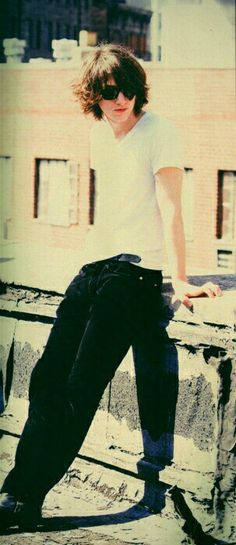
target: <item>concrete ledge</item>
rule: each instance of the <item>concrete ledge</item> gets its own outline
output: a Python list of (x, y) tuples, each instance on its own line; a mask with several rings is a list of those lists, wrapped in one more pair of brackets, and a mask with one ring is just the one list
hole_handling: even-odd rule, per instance
[[(145, 347), (138, 347), (138, 358), (134, 348), (134, 364), (131, 350), (118, 370), (113, 380), (105, 392), (80, 454), (88, 458), (124, 471), (128, 471), (147, 482), (163, 482), (179, 486), (212, 505), (219, 529), (225, 532), (233, 513), (233, 481), (235, 457), (235, 360), (233, 319), (234, 313), (234, 286), (232, 277), (219, 279), (221, 286), (229, 287), (223, 297), (216, 300), (198, 299), (195, 305), (195, 312), (191, 313), (183, 308), (173, 308), (170, 304), (170, 296), (167, 283), (165, 287), (166, 302), (162, 321), (151, 335), (149, 341), (157, 343), (157, 355), (155, 363), (148, 358)], [(46, 342), (61, 295), (39, 290), (3, 285), (3, 293), (0, 298), (2, 330), (1, 350), (3, 363), (2, 382), (7, 381), (2, 402), (11, 394), (8, 406), (1, 420), (1, 428), (9, 433), (20, 435), (27, 410), (27, 396), (30, 373)], [(197, 277), (196, 282), (203, 281)]]

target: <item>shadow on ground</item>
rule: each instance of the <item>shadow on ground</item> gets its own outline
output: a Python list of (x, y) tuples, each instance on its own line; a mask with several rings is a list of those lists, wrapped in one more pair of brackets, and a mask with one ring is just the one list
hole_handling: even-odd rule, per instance
[[(151, 516), (155, 516), (148, 509), (139, 504), (138, 504), (128, 509), (128, 510), (115, 513), (103, 515), (79, 516), (54, 516), (47, 518), (43, 518), (37, 529), (37, 533), (50, 532), (56, 532), (69, 531), (80, 528), (83, 529), (109, 525), (123, 524)], [(13, 528), (0, 532), (0, 535), (16, 535), (23, 534), (26, 532), (17, 528)], [(205, 542), (214, 545), (231, 545), (228, 542), (210, 537), (211, 536), (206, 536), (207, 541)], [(187, 542), (194, 544), (193, 539)]]

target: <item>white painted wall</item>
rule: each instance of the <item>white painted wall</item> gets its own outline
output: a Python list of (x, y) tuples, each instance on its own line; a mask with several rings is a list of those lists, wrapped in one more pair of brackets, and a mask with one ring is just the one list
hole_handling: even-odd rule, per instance
[[(152, 56), (152, 60), (157, 61), (158, 44), (162, 48), (162, 55), (161, 64), (174, 67), (195, 67), (200, 68), (204, 67), (227, 68), (235, 67), (235, 31), (234, 18), (235, 10), (233, 2), (226, 4), (219, 0), (172, 0), (152, 0), (151, 7), (153, 14), (151, 21), (150, 37)], [(162, 24), (162, 28), (158, 30), (158, 14), (161, 14)]]

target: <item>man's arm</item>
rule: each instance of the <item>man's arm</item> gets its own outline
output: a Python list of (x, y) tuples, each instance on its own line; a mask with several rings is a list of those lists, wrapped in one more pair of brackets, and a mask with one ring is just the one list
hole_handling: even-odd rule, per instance
[(175, 297), (183, 303), (186, 307), (191, 308), (192, 306), (191, 298), (200, 296), (205, 294), (210, 297), (222, 295), (220, 287), (210, 282), (198, 287), (190, 284), (187, 279), (185, 265), (185, 243), (183, 223), (181, 209), (182, 170), (175, 168), (163, 168), (158, 171), (156, 175), (156, 192), (162, 218), (166, 248), (172, 279), (172, 283), (175, 293)]

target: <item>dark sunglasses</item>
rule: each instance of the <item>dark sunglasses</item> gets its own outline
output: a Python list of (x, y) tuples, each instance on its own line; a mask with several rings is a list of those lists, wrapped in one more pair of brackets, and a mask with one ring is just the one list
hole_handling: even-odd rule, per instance
[(101, 95), (103, 99), (108, 100), (116, 100), (121, 91), (128, 100), (132, 100), (135, 95), (135, 93), (133, 90), (129, 89), (121, 89), (118, 87), (113, 85), (109, 85), (107, 86), (101, 90)]

